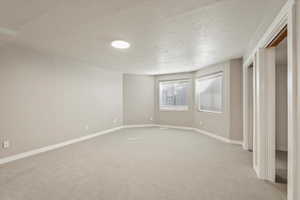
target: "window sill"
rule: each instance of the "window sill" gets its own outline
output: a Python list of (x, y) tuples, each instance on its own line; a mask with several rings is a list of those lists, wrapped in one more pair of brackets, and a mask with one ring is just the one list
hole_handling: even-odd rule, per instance
[(161, 107), (160, 106), (159, 111), (164, 112), (171, 112), (173, 111), (178, 112), (189, 111), (189, 110), (188, 106), (176, 106), (174, 107)]
[(198, 109), (198, 112), (208, 113), (217, 114), (222, 114), (225, 112), (221, 111), (214, 111), (206, 110), (202, 110)]

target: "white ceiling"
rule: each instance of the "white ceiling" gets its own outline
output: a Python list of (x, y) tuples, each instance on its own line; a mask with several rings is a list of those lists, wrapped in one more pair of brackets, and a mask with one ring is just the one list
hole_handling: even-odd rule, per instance
[[(114, 69), (129, 73), (157, 74), (190, 71), (231, 58), (241, 57), (250, 40), (263, 20), (275, 16), (286, 0), (144, 0), (18, 0), (0, 0), (0, 42), (13, 41), (47, 53), (74, 59), (104, 68)], [(110, 47), (110, 42), (116, 39), (122, 39), (131, 43), (132, 48), (125, 50), (117, 50)]]

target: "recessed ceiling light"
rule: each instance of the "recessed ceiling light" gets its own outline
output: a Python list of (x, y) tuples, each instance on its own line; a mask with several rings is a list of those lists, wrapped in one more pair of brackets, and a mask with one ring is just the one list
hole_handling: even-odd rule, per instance
[(130, 48), (130, 43), (129, 43), (125, 41), (120, 40), (116, 40), (111, 42), (111, 46), (118, 49), (126, 49)]

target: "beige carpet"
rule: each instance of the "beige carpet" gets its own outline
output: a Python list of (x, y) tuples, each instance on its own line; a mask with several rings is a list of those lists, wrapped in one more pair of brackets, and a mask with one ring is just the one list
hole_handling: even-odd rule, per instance
[(194, 132), (171, 129), (147, 128), (125, 129), (84, 142), (0, 166), (0, 200), (7, 200), (280, 200), (284, 199), (283, 193), (274, 185), (257, 179), (251, 165), (251, 153), (242, 150), (241, 146), (226, 144)]

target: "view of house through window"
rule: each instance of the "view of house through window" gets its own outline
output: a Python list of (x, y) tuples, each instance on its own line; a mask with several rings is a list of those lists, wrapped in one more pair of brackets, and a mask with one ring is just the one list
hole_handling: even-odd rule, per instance
[(220, 113), (223, 112), (223, 73), (219, 73), (215, 74), (202, 77), (199, 79), (197, 81), (196, 91), (198, 96), (198, 107), (199, 111), (210, 112), (216, 112)]
[(188, 90), (189, 80), (177, 80), (179, 81), (174, 81), (160, 82), (159, 86), (160, 94), (160, 110), (188, 110)]

